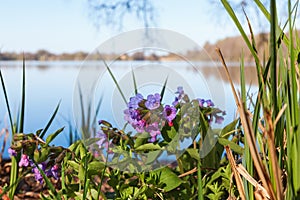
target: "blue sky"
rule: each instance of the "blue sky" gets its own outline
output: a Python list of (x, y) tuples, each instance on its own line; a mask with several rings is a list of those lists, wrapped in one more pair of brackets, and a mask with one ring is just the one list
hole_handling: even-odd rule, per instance
[[(115, 35), (124, 31), (128, 31), (143, 27), (143, 24), (133, 18), (127, 17), (122, 30), (101, 26), (99, 31), (94, 25), (89, 12), (87, 0), (53, 0), (49, 1), (43, 0), (28, 0), (24, 1), (10, 0), (8, 1), (1, 1), (0, 8), (0, 51), (14, 51), (18, 52), (27, 51), (33, 52), (40, 49), (45, 49), (56, 53), (69, 52), (73, 52), (81, 50), (89, 52), (93, 50), (104, 41)], [(213, 42), (219, 39), (238, 34), (233, 24), (229, 19), (220, 21), (212, 15), (219, 15), (220, 11), (215, 9), (204, 0), (192, 0), (188, 1), (176, 0), (154, 1), (157, 9), (156, 16), (156, 27), (168, 29), (181, 33), (194, 40), (201, 46), (207, 41)], [(223, 18), (228, 16), (222, 15)]]

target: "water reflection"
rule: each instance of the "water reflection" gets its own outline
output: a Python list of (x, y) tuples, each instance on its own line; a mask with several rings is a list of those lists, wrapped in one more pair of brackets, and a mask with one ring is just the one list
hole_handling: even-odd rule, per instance
[[(252, 67), (248, 66), (250, 67), (245, 67), (245, 81), (247, 85), (252, 85), (257, 86), (258, 81), (257, 83), (256, 68), (254, 67)], [(232, 79), (235, 84), (240, 84), (240, 67), (236, 66), (229, 66), (228, 69)], [(204, 77), (213, 77), (217, 78), (220, 76), (217, 76), (216, 71), (217, 70), (211, 67), (202, 67), (200, 68), (196, 68), (199, 70), (206, 76)], [(228, 77), (227, 79), (226, 73), (224, 67), (217, 67), (217, 69), (219, 72), (224, 82), (228, 82)]]
[[(49, 62), (31, 61), (26, 61), (26, 105), (25, 132), (33, 132), (45, 126), (55, 107), (61, 98), (62, 101), (58, 116), (49, 130), (53, 131), (64, 126), (69, 126), (64, 118), (68, 118), (74, 126), (74, 119), (72, 119), (73, 112), (72, 108), (75, 83), (76, 83), (80, 67), (90, 68), (90, 69), (99, 67), (99, 62), (95, 61), (87, 62), (82, 67), (82, 62), (74, 61), (54, 61)], [(132, 61), (128, 62), (118, 61), (112, 65), (112, 70), (123, 86), (128, 83), (123, 81), (125, 75), (137, 66), (148, 66), (163, 65), (174, 70), (185, 79), (195, 93), (195, 97), (207, 98), (211, 94), (205, 94), (205, 85), (200, 85), (207, 80), (215, 84), (209, 87), (214, 89), (208, 92), (215, 92), (219, 88), (220, 84), (224, 84), (225, 99), (221, 99), (225, 104), (227, 115), (226, 123), (230, 121), (234, 118), (235, 110), (235, 105), (224, 69), (219, 66), (215, 67), (215, 63), (201, 63), (203, 62), (192, 63), (192, 66), (182, 62), (152, 62)], [(16, 118), (20, 101), (21, 85), (21, 73), (22, 61), (0, 61), (0, 67), (5, 80), (10, 103), (14, 115)], [(117, 110), (118, 114), (112, 113), (116, 104), (112, 105), (113, 100), (111, 98), (116, 91), (116, 87), (108, 74), (102, 85), (98, 86), (101, 94), (105, 94), (105, 98), (101, 107), (101, 111), (98, 117), (109, 121), (114, 120), (115, 115), (123, 119), (123, 108)], [(1, 88), (0, 93), (0, 119), (0, 130), (3, 128), (8, 128), (7, 117), (7, 111), (4, 102), (3, 90)], [(246, 84), (257, 86), (256, 72), (255, 67), (245, 66)], [(228, 68), (234, 83), (239, 84), (240, 76), (239, 67), (235, 65)], [(59, 145), (65, 146), (68, 144), (67, 137), (68, 129), (66, 128), (64, 133), (54, 141)], [(175, 75), (174, 80), (174, 87), (166, 92), (170, 96), (169, 101), (173, 98), (173, 92), (176, 90), (175, 85), (179, 87), (182, 83)], [(162, 76), (162, 84), (167, 74), (158, 74), (163, 73), (156, 70), (157, 76)], [(146, 93), (150, 90), (146, 84), (142, 88)], [(100, 94), (95, 94), (89, 98), (98, 98)], [(140, 72), (136, 72), (143, 74), (142, 67)], [(160, 88), (156, 84), (155, 88)], [(101, 87), (105, 87), (102, 91)], [(257, 88), (253, 87), (254, 91)], [(170, 77), (170, 84), (172, 78)], [(109, 90), (111, 94), (107, 93)]]

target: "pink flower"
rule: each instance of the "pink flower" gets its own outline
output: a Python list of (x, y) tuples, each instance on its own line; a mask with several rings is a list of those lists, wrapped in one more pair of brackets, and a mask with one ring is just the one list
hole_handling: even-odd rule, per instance
[(8, 150), (8, 154), (9, 152), (10, 156), (16, 156), (17, 154), (17, 152), (13, 149), (9, 147)]
[(25, 166), (23, 167), (25, 167), (29, 166), (29, 162), (30, 164), (29, 159), (29, 158), (26, 154), (22, 154), (21, 159), (19, 163), (19, 167)]

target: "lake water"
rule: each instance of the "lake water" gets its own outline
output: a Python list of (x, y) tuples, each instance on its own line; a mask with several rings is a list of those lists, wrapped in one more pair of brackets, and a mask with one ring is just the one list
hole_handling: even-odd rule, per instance
[[(25, 122), (24, 133), (34, 132), (39, 129), (44, 128), (59, 101), (61, 100), (59, 112), (48, 132), (48, 134), (64, 126), (66, 127), (64, 131), (54, 142), (57, 145), (68, 146), (69, 142), (68, 135), (68, 127), (70, 123), (74, 128), (81, 117), (79, 112), (78, 99), (78, 82), (82, 90), (84, 101), (92, 101), (93, 109), (95, 111), (95, 106), (101, 97), (103, 98), (99, 113), (97, 120), (104, 119), (110, 122), (115, 126), (121, 128), (124, 123), (123, 116), (123, 110), (127, 107), (109, 73), (102, 62), (90, 61), (81, 62), (77, 61), (53, 61), (49, 62), (31, 61), (26, 61), (26, 97)], [(212, 99), (216, 106), (226, 111), (225, 121), (223, 125), (229, 123), (235, 116), (236, 107), (234, 101), (232, 93), (223, 69), (215, 63), (205, 62), (196, 62), (192, 63), (182, 62), (161, 62), (139, 61), (117, 61), (108, 64), (127, 99), (134, 94), (134, 86), (132, 78), (132, 70), (136, 79), (137, 86), (144, 97), (151, 93), (160, 93), (163, 84), (168, 76), (167, 87), (163, 101), (164, 103), (171, 104), (174, 99), (177, 86), (182, 86), (191, 99), (196, 98)], [(16, 119), (21, 99), (22, 61), (0, 61), (0, 65), (6, 86), (10, 105), (12, 110), (13, 118)], [(0, 93), (0, 130), (10, 127), (2, 87)], [(251, 87), (254, 94), (256, 90), (255, 81), (255, 69), (252, 67), (247, 67), (247, 84), (252, 86)], [(239, 69), (235, 63), (231, 63), (230, 72), (237, 86), (239, 78)], [(4, 157), (7, 157), (7, 151), (8, 145), (6, 145)], [(0, 145), (3, 143), (4, 137), (2, 134)]]

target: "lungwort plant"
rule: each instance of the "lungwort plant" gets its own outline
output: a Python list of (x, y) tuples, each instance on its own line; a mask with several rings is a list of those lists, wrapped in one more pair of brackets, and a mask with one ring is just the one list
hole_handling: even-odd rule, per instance
[[(41, 199), (187, 199), (300, 199), (300, 173), (298, 167), (300, 160), (300, 127), (299, 82), (300, 42), (295, 26), (298, 7), (298, 0), (293, 6), (289, 0), (287, 4), (288, 18), (281, 26), (277, 17), (276, 0), (270, 0), (270, 11), (258, 0), (253, 1), (270, 22), (269, 56), (265, 59), (259, 56), (251, 25), (251, 19), (247, 18), (250, 38), (247, 34), (227, 0), (220, 0), (238, 28), (254, 59), (258, 80), (258, 94), (254, 99), (248, 98), (246, 90), (243, 55), (241, 59), (241, 92), (239, 96), (231, 80), (226, 63), (220, 49), (218, 52), (232, 87), (238, 111), (239, 117), (221, 129), (213, 128), (213, 124), (222, 122), (225, 113), (214, 105), (212, 100), (195, 99), (191, 100), (181, 87), (178, 88), (174, 102), (163, 102), (166, 80), (161, 91), (155, 91), (151, 94), (140, 94), (136, 88), (132, 97), (128, 99), (127, 106), (119, 113), (124, 116), (126, 123), (123, 127), (114, 127), (104, 119), (99, 121), (99, 131), (94, 135), (95, 115), (91, 118), (89, 106), (83, 128), (77, 132), (82, 133), (82, 140), (75, 141), (68, 148), (56, 146), (50, 143), (63, 129), (44, 137), (57, 111), (57, 108), (44, 129), (28, 134), (24, 133), (25, 95), (25, 61), (23, 67), (22, 103), (17, 123), (13, 123), (3, 78), (0, 72), (1, 81), (11, 124), (12, 145), (10, 149), (12, 161), (10, 184), (3, 187), (1, 197), (7, 192), (13, 200), (19, 182), (27, 174), (32, 174), (40, 184), (49, 189), (48, 193), (41, 193)], [(114, 81), (113, 73), (108, 66), (106, 66)], [(115, 82), (122, 95), (121, 87)], [(127, 100), (123, 94), (123, 101)]]

